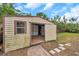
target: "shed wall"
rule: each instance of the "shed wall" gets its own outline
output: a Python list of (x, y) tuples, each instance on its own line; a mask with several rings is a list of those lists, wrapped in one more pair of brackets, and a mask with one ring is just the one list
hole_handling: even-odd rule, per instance
[[(4, 23), (4, 45), (5, 53), (9, 51), (14, 50), (21, 48), (27, 47), (30, 46), (31, 32), (31, 25), (30, 27), (31, 23), (44, 24), (45, 24), (45, 39), (46, 41), (55, 40), (56, 38), (56, 26), (53, 24), (47, 21), (37, 17), (5, 17), (4, 20), (5, 20)], [(15, 20), (20, 21), (25, 21), (26, 23), (26, 29), (27, 29), (25, 34), (16, 34), (15, 36), (14, 31), (14, 22)]]
[[(4, 44), (5, 42), (4, 47), (5, 47), (4, 50), (5, 48), (5, 53), (9, 51), (14, 50), (21, 48), (28, 47), (30, 44), (30, 23), (26, 21), (26, 23), (27, 27), (26, 25), (27, 31), (26, 32), (28, 33), (24, 34), (16, 34), (15, 36), (14, 31), (14, 20), (15, 20), (17, 19), (7, 18), (5, 20), (5, 26), (4, 30), (5, 28), (4, 36), (5, 34), (4, 39)], [(19, 19), (17, 20), (24, 21), (20, 19)]]

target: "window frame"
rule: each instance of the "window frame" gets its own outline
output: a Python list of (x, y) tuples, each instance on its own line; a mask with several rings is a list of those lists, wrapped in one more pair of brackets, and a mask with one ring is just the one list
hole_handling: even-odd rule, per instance
[[(14, 34), (25, 34), (27, 30), (25, 29), (27, 29), (26, 25), (26, 21), (19, 21), (15, 20), (14, 23)], [(24, 24), (24, 26), (22, 27), (17, 27), (17, 22), (23, 22)], [(17, 28), (23, 29), (22, 28), (24, 29), (23, 33), (19, 33), (17, 32)]]

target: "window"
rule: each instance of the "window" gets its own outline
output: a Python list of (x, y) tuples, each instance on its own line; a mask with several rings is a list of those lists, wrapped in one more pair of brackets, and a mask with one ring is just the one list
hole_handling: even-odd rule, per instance
[(26, 22), (20, 21), (15, 21), (15, 34), (21, 34), (26, 33), (26, 28), (25, 30), (26, 26)]

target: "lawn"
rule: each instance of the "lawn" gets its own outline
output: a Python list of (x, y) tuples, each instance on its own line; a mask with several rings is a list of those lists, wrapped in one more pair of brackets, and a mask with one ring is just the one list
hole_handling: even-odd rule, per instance
[[(55, 41), (46, 42), (42, 44), (43, 47), (48, 50), (58, 47), (58, 44), (63, 43), (63, 44), (68, 43), (76, 44), (75, 47), (78, 45), (79, 45), (79, 44), (76, 43), (79, 43), (79, 34), (77, 33), (70, 33), (64, 32), (62, 33), (57, 33), (57, 40)], [(72, 47), (71, 50), (73, 47), (72, 45)]]
[(58, 33), (57, 38), (57, 42), (60, 43), (69, 43), (67, 42), (71, 43), (75, 42), (79, 42), (79, 33), (70, 33), (65, 32), (61, 33)]

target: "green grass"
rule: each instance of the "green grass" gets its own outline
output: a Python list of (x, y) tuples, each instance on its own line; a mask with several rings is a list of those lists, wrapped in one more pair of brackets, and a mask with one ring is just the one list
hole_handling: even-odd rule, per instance
[(59, 43), (63, 43), (74, 42), (79, 42), (79, 33), (70, 33), (64, 32), (62, 33), (58, 33), (57, 39)]
[(64, 33), (57, 33), (60, 35), (66, 36), (64, 35), (71, 36), (79, 36), (79, 33), (74, 33), (62, 32)]

